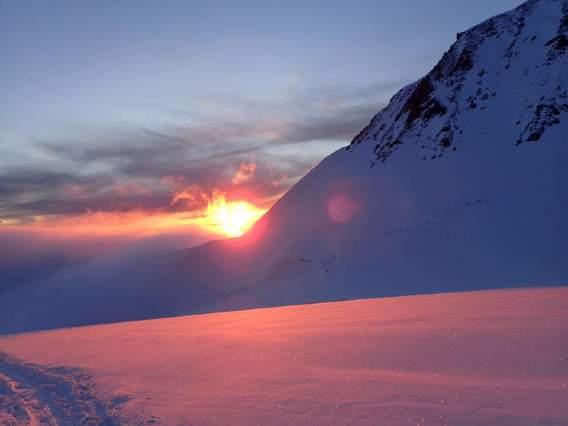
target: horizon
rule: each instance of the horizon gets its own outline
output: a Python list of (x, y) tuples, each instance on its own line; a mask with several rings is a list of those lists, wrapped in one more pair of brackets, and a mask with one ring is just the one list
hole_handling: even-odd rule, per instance
[[(5, 107), (0, 122), (0, 246), (18, 234), (23, 241), (48, 238), (130, 240), (178, 233), (190, 246), (212, 239), (240, 236), (292, 186), (325, 156), (347, 144), (399, 88), (423, 75), (437, 62), (457, 32), (517, 5), (519, 1), (460, 3), (440, 0), (428, 5), (409, 0), (402, 2), (362, 2), (358, 9), (316, 1), (308, 5), (249, 2), (241, 9), (228, 2), (224, 7), (173, 1), (167, 9), (148, 2), (126, 3), (78, 4), (66, 1), (50, 2), (0, 3), (0, 22), (7, 35), (0, 45), (10, 54), (0, 74), (0, 89)], [(393, 23), (406, 19), (413, 32)]]

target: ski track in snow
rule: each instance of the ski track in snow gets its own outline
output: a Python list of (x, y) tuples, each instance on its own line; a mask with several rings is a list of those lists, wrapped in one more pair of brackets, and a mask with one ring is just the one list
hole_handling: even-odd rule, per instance
[(111, 426), (119, 424), (117, 418), (110, 413), (112, 407), (97, 399), (93, 391), (93, 386), (88, 375), (79, 370), (61, 367), (51, 368), (39, 366), (17, 360), (4, 354), (0, 353), (0, 424), (15, 426), (23, 425), (36, 426), (59, 426), (68, 425)]
[(33, 426), (39, 425), (40, 418), (47, 419), (51, 417), (50, 413), (42, 415), (38, 411), (36, 405), (32, 403), (29, 393), (29, 389), (21, 389), (16, 381), (5, 375), (0, 373), (0, 382), (2, 382), (3, 394), (1, 408), (7, 412), (0, 419), (6, 423), (16, 423), (23, 422)]

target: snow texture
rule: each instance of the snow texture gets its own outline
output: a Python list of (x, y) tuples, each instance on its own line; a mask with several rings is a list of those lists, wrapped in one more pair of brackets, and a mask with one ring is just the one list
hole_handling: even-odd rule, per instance
[[(340, 425), (553, 426), (568, 426), (568, 312), (566, 308), (568, 289), (504, 290), (388, 298), (253, 310), (84, 327), (0, 337), (0, 349), (24, 361), (0, 360), (0, 373), (8, 376), (18, 387), (11, 412), (16, 419), (39, 417), (50, 411), (60, 424), (103, 424), (108, 417), (97, 401), (120, 401), (120, 409), (110, 410), (115, 417), (108, 420), (128, 425), (149, 424), (176, 425)], [(96, 387), (80, 390), (84, 379), (73, 378), (60, 365), (75, 366), (73, 371), (88, 373)], [(0, 413), (11, 411), (2, 402)], [(0, 401), (5, 401), (5, 391), (0, 390)], [(89, 417), (93, 423), (78, 421)]]
[(0, 353), (0, 424), (4, 425), (55, 426), (95, 425), (112, 426), (120, 424), (116, 416), (110, 414), (111, 406), (97, 399), (93, 392), (93, 387), (89, 376), (76, 369), (62, 368), (46, 368), (17, 360), (4, 354)]

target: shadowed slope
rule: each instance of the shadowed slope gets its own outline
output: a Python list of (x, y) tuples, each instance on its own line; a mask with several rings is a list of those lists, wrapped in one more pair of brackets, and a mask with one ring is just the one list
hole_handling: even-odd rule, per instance
[(568, 0), (530, 0), (515, 10), (489, 20), (461, 34), (434, 69), (421, 80), (402, 89), (347, 148), (331, 154), (292, 188), (245, 237), (213, 243), (160, 257), (143, 259), (101, 273), (94, 264), (31, 288), (23, 288), (4, 294), (0, 303), (0, 332), (8, 332), (231, 309), (379, 296), (522, 286), (555, 285), (568, 283), (568, 192), (565, 187), (568, 180), (568, 49), (563, 41), (568, 35)]

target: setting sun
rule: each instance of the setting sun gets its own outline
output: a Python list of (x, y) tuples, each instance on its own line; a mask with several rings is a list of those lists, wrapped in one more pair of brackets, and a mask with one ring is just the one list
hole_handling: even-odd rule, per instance
[(222, 233), (229, 237), (237, 237), (243, 234), (264, 214), (265, 210), (261, 209), (250, 203), (245, 201), (227, 201), (222, 195), (210, 203), (207, 209), (207, 214)]

